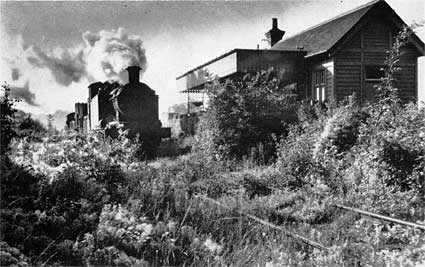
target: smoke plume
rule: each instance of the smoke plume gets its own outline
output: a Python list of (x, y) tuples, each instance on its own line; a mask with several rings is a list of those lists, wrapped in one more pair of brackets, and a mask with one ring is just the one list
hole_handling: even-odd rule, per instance
[(85, 63), (83, 59), (83, 51), (78, 52), (76, 55), (71, 55), (69, 51), (64, 51), (60, 57), (50, 56), (43, 52), (39, 47), (35, 46), (31, 46), (28, 50), (27, 60), (33, 65), (40, 68), (48, 68), (55, 79), (57, 83), (62, 85), (67, 86), (73, 82), (79, 82), (81, 78), (85, 76)]
[(13, 81), (17, 81), (21, 75), (20, 70), (17, 68), (12, 68), (11, 73), (12, 79)]
[(125, 69), (129, 66), (136, 65), (141, 67), (143, 72), (146, 67), (146, 58), (142, 40), (140, 37), (135, 35), (129, 36), (123, 28), (120, 28), (116, 31), (101, 31), (98, 33), (87, 32), (83, 34), (83, 38), (87, 47), (86, 50), (86, 59), (88, 72), (95, 81), (114, 80), (123, 81), (127, 76)]
[(74, 82), (79, 82), (82, 78), (86, 78), (90, 82), (111, 80), (123, 82), (127, 79), (127, 75), (125, 70), (128, 66), (137, 65), (144, 71), (146, 67), (146, 60), (145, 51), (141, 37), (136, 35), (129, 35), (122, 27), (117, 30), (107, 31), (103, 30), (97, 33), (85, 32), (82, 37), (84, 43), (82, 47), (76, 51), (66, 50), (59, 56), (52, 55), (42, 51), (38, 46), (31, 46), (26, 52), (26, 59), (32, 65), (39, 68), (46, 68), (51, 72), (57, 83), (67, 86)]
[(29, 86), (29, 82), (27, 81), (24, 86), (21, 87), (17, 86), (11, 86), (10, 94), (11, 98), (18, 99), (25, 101), (28, 104), (32, 106), (38, 106), (38, 105), (35, 101), (35, 94), (30, 91)]

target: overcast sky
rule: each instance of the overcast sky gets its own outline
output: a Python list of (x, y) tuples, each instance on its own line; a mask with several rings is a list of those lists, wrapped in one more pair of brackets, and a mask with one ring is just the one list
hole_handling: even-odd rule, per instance
[[(155, 90), (160, 98), (160, 113), (165, 113), (169, 106), (184, 101), (185, 97), (177, 92), (175, 78), (186, 71), (235, 48), (256, 48), (257, 44), (263, 45), (264, 33), (271, 28), (271, 20), (274, 16), (279, 19), (279, 26), (288, 36), (368, 2), (367, 0), (337, 0), (307, 1), (293, 0), (295, 1), (221, 2), (6, 2), (1, 1), (1, 79), (16, 88), (17, 94), (26, 101), (20, 103), (20, 108), (38, 114), (52, 113), (58, 110), (72, 111), (76, 101), (85, 102), (87, 98), (87, 85), (97, 80), (112, 78), (123, 79), (123, 72), (119, 69), (128, 62), (139, 63), (145, 70), (142, 80)], [(407, 24), (425, 19), (425, 0), (388, 0), (388, 2)], [(425, 41), (425, 32), (422, 26), (418, 33), (421, 39)], [(420, 83), (423, 96), (424, 86), (422, 75)], [(422, 66), (420, 71), (425, 72)]]

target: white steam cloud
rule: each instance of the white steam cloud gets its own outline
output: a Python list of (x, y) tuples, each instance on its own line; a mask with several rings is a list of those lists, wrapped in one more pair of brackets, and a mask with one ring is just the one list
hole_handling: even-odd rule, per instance
[(123, 28), (120, 28), (116, 31), (101, 31), (98, 33), (87, 32), (82, 35), (86, 45), (85, 54), (86, 65), (88, 74), (91, 79), (96, 81), (113, 80), (124, 81), (127, 77), (127, 72), (124, 70), (129, 66), (137, 65), (142, 68), (143, 72), (146, 68), (146, 58), (145, 51), (141, 37), (134, 35), (129, 36)]
[(68, 50), (62, 51), (61, 55), (55, 55), (42, 51), (38, 46), (32, 46), (26, 50), (26, 60), (33, 66), (39, 68), (47, 68), (51, 73), (57, 83), (61, 85), (67, 86), (74, 82), (80, 82), (81, 78), (86, 78), (89, 82), (111, 80), (125, 82), (128, 74), (125, 70), (128, 66), (136, 65), (141, 67), (143, 72), (146, 68), (146, 58), (145, 51), (141, 37), (136, 35), (129, 35), (122, 27), (117, 30), (108, 31), (104, 30), (97, 33), (85, 32), (82, 37), (84, 42), (84, 46), (76, 51)]
[(11, 98), (15, 99), (19, 99), (24, 101), (28, 104), (32, 106), (38, 106), (38, 105), (35, 101), (35, 94), (31, 92), (29, 87), (29, 83), (28, 81), (23, 85), (25, 86), (11, 86), (10, 89), (10, 94)]
[(73, 82), (79, 82), (86, 74), (85, 67), (85, 63), (83, 57), (83, 51), (78, 52), (76, 55), (72, 55), (67, 50), (63, 51), (60, 57), (50, 56), (44, 52), (37, 46), (31, 46), (27, 51), (27, 58), (28, 62), (34, 66), (41, 68), (48, 68), (55, 79), (57, 83), (66, 86), (70, 85)]
[(19, 78), (21, 75), (20, 70), (17, 68), (12, 68), (11, 73), (12, 80), (15, 81), (19, 80)]

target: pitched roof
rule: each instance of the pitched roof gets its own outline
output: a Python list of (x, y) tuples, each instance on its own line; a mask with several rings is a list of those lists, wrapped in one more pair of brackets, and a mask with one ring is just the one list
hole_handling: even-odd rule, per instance
[(373, 7), (378, 3), (384, 1), (380, 0), (375, 0), (348, 12), (342, 14), (334, 18), (312, 27), (301, 32), (278, 43), (271, 48), (273, 50), (295, 50), (303, 48), (307, 53), (306, 57), (321, 53), (327, 51), (341, 39), (354, 25), (358, 23), (363, 16)]

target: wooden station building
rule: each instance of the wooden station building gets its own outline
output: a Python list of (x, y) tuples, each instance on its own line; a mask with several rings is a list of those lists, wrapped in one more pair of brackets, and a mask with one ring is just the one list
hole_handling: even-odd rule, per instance
[[(307, 98), (318, 101), (325, 101), (330, 99), (341, 100), (355, 93), (362, 102), (374, 101), (377, 93), (374, 87), (383, 75), (382, 69), (385, 65), (386, 53), (391, 47), (396, 35), (406, 24), (384, 0), (376, 0), (305, 30), (293, 36), (280, 41), (285, 32), (277, 28), (277, 19), (273, 19), (273, 27), (266, 35), (270, 40), (271, 48), (264, 50), (235, 49), (187, 72), (177, 78), (178, 89), (182, 92), (188, 94), (188, 99), (199, 99), (199, 94), (203, 94), (205, 84), (213, 78), (226, 79), (242, 72), (255, 72), (273, 67), (277, 69), (283, 69), (289, 82), (297, 82), (299, 99)], [(416, 35), (412, 34), (407, 45), (402, 48), (400, 59), (398, 64), (401, 69), (396, 75), (395, 85), (399, 90), (399, 95), (404, 102), (417, 101), (418, 95), (418, 57), (424, 56), (424, 44)]]

